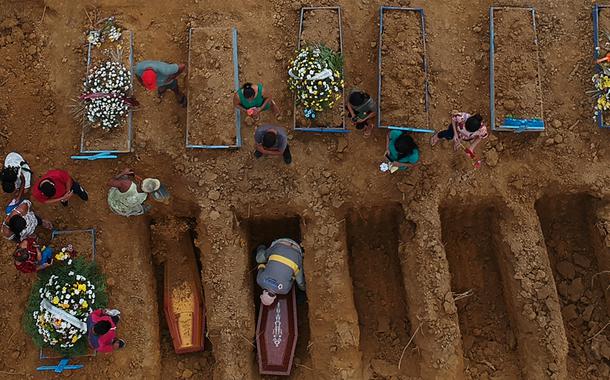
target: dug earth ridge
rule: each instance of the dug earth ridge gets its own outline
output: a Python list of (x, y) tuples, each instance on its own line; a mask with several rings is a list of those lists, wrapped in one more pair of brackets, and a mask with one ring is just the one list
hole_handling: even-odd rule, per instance
[[(368, 140), (356, 131), (344, 136), (289, 134), (294, 163), (287, 167), (280, 159), (253, 159), (252, 127), (242, 127), (244, 146), (238, 151), (192, 151), (184, 148), (186, 113), (169, 93), (161, 100), (136, 85), (135, 94), (142, 106), (134, 116), (134, 152), (112, 161), (74, 162), (68, 157), (78, 151), (80, 127), (69, 114), (70, 100), (79, 94), (85, 72), (84, 32), (88, 23), (85, 9), (99, 4), (102, 15), (116, 14), (123, 25), (134, 33), (134, 58), (187, 62), (187, 29), (192, 26), (238, 26), (242, 80), (265, 83), (282, 111), (282, 125), (292, 118), (292, 97), (285, 85), (287, 63), (296, 50), (298, 12), (305, 2), (284, 0), (228, 2), (216, 0), (173, 3), (159, 0), (121, 2), (9, 1), (0, 9), (0, 49), (5, 57), (0, 64), (0, 114), (3, 151), (21, 151), (37, 174), (55, 166), (69, 170), (89, 192), (90, 201), (71, 200), (69, 207), (35, 205), (36, 211), (62, 229), (97, 227), (99, 262), (108, 278), (110, 305), (123, 311), (119, 332), (128, 344), (122, 352), (80, 360), (85, 366), (74, 378), (114, 377), (139, 379), (194, 378), (199, 374), (219, 379), (260, 379), (254, 351), (255, 316), (245, 220), (299, 216), (305, 249), (305, 273), (308, 284), (310, 332), (306, 358), (296, 358), (293, 379), (351, 379), (420, 377), (424, 379), (459, 379), (494, 377), (520, 368), (519, 377), (529, 379), (603, 378), (608, 373), (606, 333), (602, 332), (608, 275), (592, 276), (609, 268), (600, 258), (609, 251), (609, 135), (595, 126), (586, 91), (590, 89), (592, 47), (590, 1), (534, 0), (538, 16), (546, 131), (540, 134), (517, 135), (494, 133), (478, 150), (484, 162), (480, 170), (447, 143), (431, 150), (427, 134), (415, 137), (422, 150), (421, 165), (410, 171), (384, 176), (378, 170), (385, 147), (385, 132), (377, 129)], [(488, 121), (488, 0), (399, 1), (393, 4), (425, 8), (431, 81), (431, 128), (446, 126), (452, 109), (479, 113)], [(198, 369), (191, 359), (165, 360), (151, 244), (150, 221), (169, 217), (195, 220), (212, 353), (202, 353)], [(391, 235), (392, 245), (384, 246), (362, 229), (363, 238), (380, 252), (396, 251), (403, 290), (375, 291), (388, 303), (403, 299), (406, 309), (402, 322), (360, 321), (362, 310), (353, 281), (348, 223), (355, 209), (364, 221), (394, 209), (401, 224)], [(4, 241), (5, 269), (0, 272), (0, 334), (8, 339), (0, 348), (0, 370), (21, 378), (46, 378), (34, 370), (40, 363), (37, 350), (19, 325), (32, 279), (15, 272), (8, 257), (13, 245)], [(376, 98), (379, 1), (338, 1), (343, 13), (346, 88), (360, 87)], [(106, 181), (124, 166), (161, 179), (173, 195), (170, 206), (155, 203), (150, 219), (112, 216), (106, 204)], [(505, 304), (495, 315), (507, 315), (496, 341), (514, 348), (504, 367), (498, 362), (505, 357), (479, 343), (490, 329), (469, 325), (482, 319), (477, 303), (486, 295), (482, 285), (491, 281), (501, 287), (495, 302)], [(477, 248), (471, 269), (481, 276), (472, 285), (473, 296), (457, 297), (470, 289), (456, 287), (451, 255), (462, 252), (447, 241), (447, 235), (493, 242)], [(583, 197), (590, 198), (582, 224), (552, 222), (562, 204), (578, 204)], [(568, 256), (567, 235), (591, 241), (587, 251)], [(376, 349), (373, 334), (389, 340), (396, 325), (406, 328), (391, 339), (392, 353)], [(476, 210), (492, 210), (490, 223), (481, 224)], [(397, 363), (411, 335), (400, 373)], [(588, 321), (579, 315), (596, 303)], [(587, 256), (592, 263), (585, 271), (580, 256)], [(164, 371), (163, 366), (174, 364), (182, 371)], [(493, 273), (485, 272), (492, 260), (496, 262)], [(579, 215), (571, 205), (568, 214)], [(570, 321), (580, 321), (572, 331)], [(586, 334), (574, 340), (574, 332)]]

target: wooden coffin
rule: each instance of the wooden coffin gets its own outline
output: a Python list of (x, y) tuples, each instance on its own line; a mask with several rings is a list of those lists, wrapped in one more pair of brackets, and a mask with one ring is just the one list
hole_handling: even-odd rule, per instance
[(259, 312), (256, 333), (257, 354), (260, 374), (271, 375), (280, 375), (289, 376), (291, 371), (295, 352), (298, 334), (296, 296), (294, 286), (292, 290), (288, 295), (282, 296), (278, 295), (276, 300), (272, 306), (264, 306), (261, 302)]
[(174, 349), (177, 354), (201, 351), (204, 349), (205, 337), (205, 311), (203, 294), (198, 267), (190, 238), (185, 236), (174, 243), (175, 248), (167, 258), (164, 269), (164, 306), (165, 316), (173, 343)]

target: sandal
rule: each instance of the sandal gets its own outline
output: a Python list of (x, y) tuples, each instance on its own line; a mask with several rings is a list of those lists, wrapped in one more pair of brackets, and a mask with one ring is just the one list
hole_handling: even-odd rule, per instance
[(431, 137), (430, 142), (431, 146), (434, 147), (439, 141), (438, 133), (436, 133)]

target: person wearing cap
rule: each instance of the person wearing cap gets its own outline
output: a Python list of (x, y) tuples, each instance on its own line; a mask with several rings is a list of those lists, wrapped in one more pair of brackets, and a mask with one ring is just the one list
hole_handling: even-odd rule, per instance
[(148, 195), (139, 183), (142, 183), (142, 178), (136, 175), (132, 169), (127, 168), (107, 182), (110, 187), (107, 200), (110, 208), (114, 213), (123, 216), (132, 216), (143, 215), (151, 209), (150, 205), (144, 204)]
[(96, 309), (88, 317), (86, 322), (87, 326), (87, 332), (89, 344), (91, 348), (98, 352), (107, 353), (125, 347), (125, 341), (121, 339), (116, 338), (116, 326), (119, 322), (120, 318), (120, 311), (113, 309)]
[(150, 60), (138, 62), (135, 68), (136, 79), (144, 86), (146, 90), (152, 91), (157, 90), (159, 96), (163, 96), (166, 90), (171, 90), (175, 93), (178, 103), (185, 108), (187, 103), (186, 97), (180, 90), (176, 78), (184, 71), (186, 66), (183, 64), (172, 64), (160, 61)]
[(281, 238), (272, 242), (269, 249), (262, 245), (257, 248), (256, 259), (258, 266), (257, 283), (263, 290), (260, 297), (263, 305), (268, 306), (274, 303), (277, 294), (284, 295), (290, 292), (295, 281), (300, 290), (305, 291), (305, 280), (303, 272), (303, 251), (300, 245), (293, 240), (286, 238)]

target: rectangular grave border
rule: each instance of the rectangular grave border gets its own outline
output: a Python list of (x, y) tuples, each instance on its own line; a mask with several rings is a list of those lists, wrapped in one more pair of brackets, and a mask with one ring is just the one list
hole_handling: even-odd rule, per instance
[[(539, 42), (537, 32), (536, 15), (536, 11), (534, 7), (509, 7), (490, 7), (489, 13), (490, 23), (489, 29), (490, 31), (490, 91), (490, 107), (491, 129), (494, 131), (506, 131), (519, 133), (524, 132), (541, 132), (545, 130), (544, 119), (544, 111), (542, 95), (542, 79), (540, 69), (540, 55)], [(534, 43), (536, 47), (538, 88), (540, 104), (540, 118), (532, 119), (505, 118), (501, 125), (497, 126), (495, 116), (495, 43), (494, 12), (497, 10), (522, 10), (530, 12), (532, 19), (532, 25), (534, 33)]]
[[(86, 127), (84, 124), (81, 129), (80, 153), (85, 154), (110, 153), (130, 153), (132, 148), (133, 128), (133, 111), (130, 107), (127, 119), (128, 127), (127, 148), (124, 150), (114, 150), (110, 149), (104, 150), (90, 150), (86, 149), (85, 144)], [(133, 31), (124, 31), (123, 33), (129, 33), (129, 61), (130, 81), (133, 89), (134, 64), (133, 49)], [(91, 64), (93, 45), (89, 42), (87, 52), (87, 74), (89, 73), (89, 69)]]
[[(599, 31), (599, 13), (604, 9), (610, 8), (610, 5), (600, 4), (594, 4), (592, 13), (593, 19), (594, 58), (596, 62), (600, 57)], [(610, 128), (610, 125), (606, 124), (605, 123), (602, 112), (596, 116), (596, 121), (599, 128)], [(595, 65), (595, 71), (598, 72), (601, 70), (599, 65)]]
[[(300, 12), (299, 27), (297, 46), (297, 50), (300, 50), (301, 46), (301, 39), (303, 27), (304, 14), (306, 11), (325, 10), (333, 10), (337, 11), (338, 17), (339, 36), (340, 54), (343, 55), (343, 45), (342, 22), (342, 14), (340, 6), (313, 6), (311, 7), (302, 7)], [(348, 133), (351, 131), (346, 128), (345, 113), (343, 117), (342, 128), (317, 128), (297, 127), (296, 118), (297, 109), (296, 100), (296, 96), (294, 96), (293, 105), (293, 129), (297, 131), (325, 133)], [(342, 94), (342, 110), (345, 110), (345, 86), (344, 84)], [(344, 78), (344, 68), (342, 68), (342, 74)]]
[[(380, 6), (380, 13), (378, 51), (378, 66), (377, 77), (378, 83), (377, 106), (377, 127), (393, 130), (400, 130), (423, 133), (435, 133), (435, 130), (429, 129), (430, 123), (430, 115), (429, 111), (430, 107), (429, 86), (429, 72), (427, 50), (426, 43), (425, 14), (423, 8), (398, 7), (392, 6)], [(383, 40), (384, 18), (384, 13), (391, 10), (395, 11), (414, 12), (420, 14), (421, 24), (421, 34), (423, 50), (423, 61), (425, 78), (424, 83), (424, 92), (426, 119), (426, 128), (417, 128), (405, 126), (389, 126), (381, 125), (381, 118), (382, 112), (381, 107), (382, 73), (382, 50)]]
[[(235, 116), (236, 141), (234, 145), (206, 145), (192, 144), (189, 140), (189, 115), (187, 111), (186, 119), (186, 131), (185, 144), (187, 148), (194, 149), (237, 149), (242, 146), (241, 127), (241, 116), (240, 111), (236, 108)], [(232, 27), (232, 55), (234, 78), (234, 86), (236, 92), (239, 88), (239, 77), (238, 54), (238, 36), (237, 27)], [(188, 44), (189, 48), (188, 57), (188, 66), (190, 69), (191, 61), (192, 30), (197, 28), (190, 28), (188, 35)]]
[[(92, 261), (95, 261), (96, 247), (96, 231), (94, 227), (89, 229), (69, 230), (53, 230), (51, 236), (51, 240), (52, 240), (59, 235), (63, 235), (67, 234), (85, 232), (89, 232), (91, 236), (92, 242)], [(41, 347), (39, 351), (39, 360), (50, 359), (61, 359), (64, 357), (60, 355), (56, 356), (47, 356)], [(74, 358), (81, 357), (93, 357), (97, 356), (97, 351), (93, 350), (94, 352), (81, 355), (74, 356)]]

